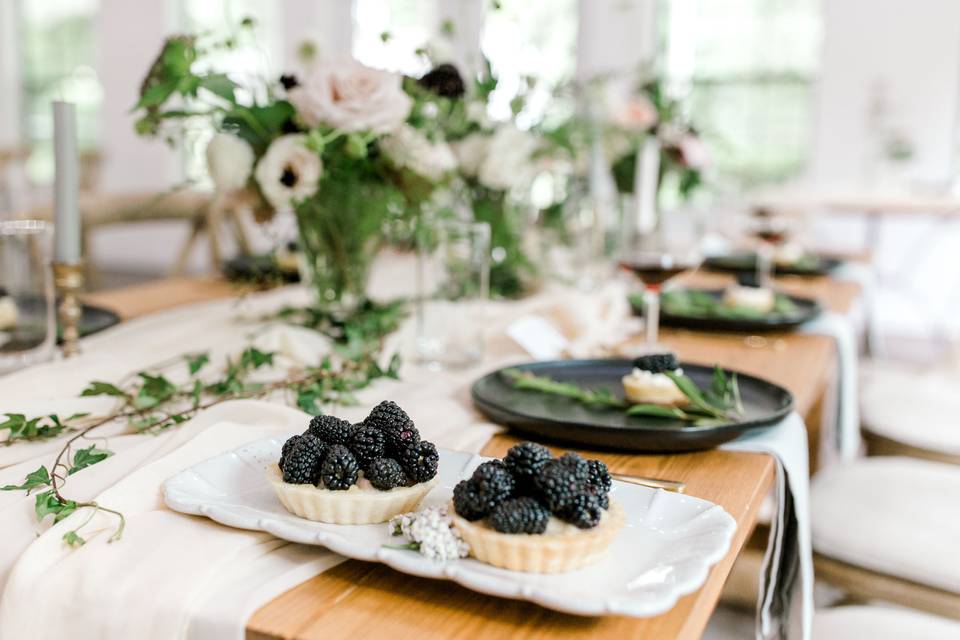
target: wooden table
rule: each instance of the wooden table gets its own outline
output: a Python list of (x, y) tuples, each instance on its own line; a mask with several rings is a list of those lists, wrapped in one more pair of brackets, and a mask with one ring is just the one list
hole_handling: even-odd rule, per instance
[[(298, 639), (369, 638), (543, 637), (666, 638), (691, 639), (701, 637), (732, 565), (756, 523), (758, 509), (773, 483), (775, 469), (771, 457), (761, 454), (715, 450), (681, 455), (633, 455), (583, 451), (589, 456), (602, 458), (614, 472), (679, 480), (687, 483), (687, 493), (719, 504), (737, 521), (737, 531), (727, 556), (714, 567), (702, 588), (683, 598), (667, 613), (647, 620), (622, 617), (585, 618), (565, 615), (527, 603), (483, 596), (449, 582), (414, 578), (374, 563), (348, 561), (293, 588), (257, 610), (246, 624), (248, 639), (294, 638)], [(817, 420), (819, 403), (836, 361), (831, 339), (818, 335), (777, 334), (756, 342), (741, 335), (664, 330), (662, 339), (676, 349), (682, 359), (726, 366), (762, 376), (787, 387), (794, 393), (797, 410), (811, 422)], [(178, 278), (86, 297), (90, 301), (112, 308), (126, 319), (175, 305), (232, 295), (237, 289), (218, 280)], [(783, 284), (796, 294), (820, 296), (829, 308), (844, 311), (857, 295), (856, 286), (817, 277), (809, 280), (787, 279)], [(509, 435), (497, 435), (482, 450), (486, 455), (501, 455), (517, 440)], [(713, 274), (694, 274), (697, 284), (709, 285), (720, 281)]]

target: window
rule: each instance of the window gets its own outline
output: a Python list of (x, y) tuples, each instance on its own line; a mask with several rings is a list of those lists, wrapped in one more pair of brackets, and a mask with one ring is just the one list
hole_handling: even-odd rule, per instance
[(437, 20), (435, 3), (444, 0), (354, 0), (354, 13), (353, 55), (358, 60), (370, 66), (417, 76), (429, 70), (429, 60), (418, 52), (429, 46)]
[(809, 0), (661, 0), (663, 67), (672, 91), (689, 96), (690, 114), (710, 147), (717, 172), (725, 177), (734, 179), (744, 186), (787, 180), (803, 170), (810, 151), (814, 80), (819, 61), (821, 30), (820, 2)]
[(578, 10), (576, 0), (553, 0), (549, 2), (530, 2), (526, 0), (501, 0), (487, 10), (481, 46), (500, 82), (497, 92), (492, 96), (491, 117), (506, 118), (510, 113), (510, 102), (521, 90), (528, 78), (536, 79), (536, 85), (529, 94), (527, 110), (519, 124), (531, 126), (542, 116), (550, 99), (552, 88), (572, 78), (575, 70)]
[(99, 0), (47, 0), (43, 2), (20, 2), (23, 102), (22, 116), (30, 153), (26, 167), (28, 177), (34, 184), (49, 184), (53, 179), (54, 168), (53, 151), (53, 123), (50, 103), (55, 100), (67, 100), (75, 103), (77, 107), (79, 145), (82, 153), (96, 151), (99, 140), (99, 108), (102, 101), (102, 90), (95, 68), (95, 40), (94, 17), (99, 7)]

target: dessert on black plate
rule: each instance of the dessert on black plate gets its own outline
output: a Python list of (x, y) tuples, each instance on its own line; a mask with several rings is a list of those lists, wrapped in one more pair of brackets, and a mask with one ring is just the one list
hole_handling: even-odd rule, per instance
[(453, 524), (475, 559), (502, 568), (533, 573), (553, 573), (573, 570), (597, 561), (609, 547), (624, 522), (623, 510), (609, 498), (612, 481), (604, 463), (598, 460), (588, 460), (575, 453), (569, 452), (555, 459), (547, 448), (532, 442), (524, 442), (511, 448), (502, 460), (490, 460), (479, 465), (470, 478), (457, 483), (453, 493)]
[(648, 404), (674, 407), (687, 405), (689, 401), (685, 393), (681, 390), (673, 379), (665, 373), (669, 372), (678, 375), (684, 375), (676, 356), (671, 352), (661, 354), (652, 354), (639, 357), (634, 360), (631, 372), (622, 378), (624, 393), (627, 401), (633, 404)]
[(292, 436), (284, 443), (279, 464), (268, 471), (268, 478), (283, 505), (295, 515), (316, 521), (337, 524), (368, 524), (385, 522), (395, 515), (414, 510), (435, 485), (439, 456), (434, 444), (421, 439), (414, 423), (402, 408), (392, 401), (384, 401), (375, 407), (363, 422), (356, 424), (328, 415), (314, 416), (304, 434)]

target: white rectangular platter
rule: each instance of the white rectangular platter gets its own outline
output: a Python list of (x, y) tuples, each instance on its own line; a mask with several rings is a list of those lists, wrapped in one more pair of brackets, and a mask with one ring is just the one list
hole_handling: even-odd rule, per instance
[[(527, 600), (551, 609), (584, 616), (617, 615), (644, 617), (659, 615), (671, 609), (679, 598), (701, 587), (711, 567), (726, 555), (736, 526), (733, 518), (720, 507), (705, 500), (615, 481), (610, 498), (622, 504), (627, 522), (604, 558), (598, 563), (570, 573), (543, 575), (507, 571), (469, 559), (439, 563), (412, 551), (385, 548), (402, 540), (391, 536), (388, 525), (333, 525), (308, 521), (286, 512), (266, 479), (266, 468), (277, 463), (284, 438), (267, 438), (197, 464), (167, 480), (164, 485), (165, 502), (174, 511), (203, 516), (232, 527), (265, 531), (279, 538), (303, 544), (321, 545), (353, 559), (381, 562), (400, 572), (428, 578), (447, 579), (478, 592), (506, 598)], [(455, 483), (468, 476), (485, 458), (468, 453), (440, 449), (439, 484), (426, 498), (423, 507), (448, 503)]]

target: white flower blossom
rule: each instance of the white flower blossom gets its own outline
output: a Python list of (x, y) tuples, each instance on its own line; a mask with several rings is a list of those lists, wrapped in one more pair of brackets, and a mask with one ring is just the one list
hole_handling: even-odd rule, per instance
[(444, 141), (432, 142), (416, 129), (408, 124), (404, 124), (382, 139), (379, 144), (381, 149), (396, 167), (409, 169), (433, 182), (439, 181), (444, 174), (454, 169), (457, 163), (451, 148)]
[(255, 159), (254, 152), (248, 143), (235, 135), (224, 133), (216, 133), (206, 147), (206, 156), (208, 171), (217, 191), (222, 192), (233, 191), (244, 187), (250, 175)]
[(528, 132), (520, 130), (510, 125), (501, 125), (490, 139), (485, 158), (479, 168), (477, 175), (480, 182), (489, 188), (504, 190), (523, 186), (532, 179), (534, 171), (532, 157), (538, 146), (538, 140)]
[(314, 66), (305, 76), (299, 85), (288, 92), (288, 97), (306, 124), (312, 127), (323, 124), (345, 131), (368, 131), (383, 133), (395, 130), (409, 115), (414, 102), (402, 89), (402, 76), (379, 69), (368, 67), (348, 56), (322, 62)]
[(256, 168), (255, 177), (266, 200), (276, 209), (283, 209), (290, 206), (296, 201), (312, 195), (316, 192), (323, 170), (322, 162), (318, 154), (306, 147), (307, 136), (303, 134), (293, 134), (280, 137), (273, 141)]
[(468, 177), (476, 177), (482, 164), (486, 158), (490, 140), (490, 136), (482, 133), (473, 133), (452, 144), (452, 147), (462, 174)]
[(446, 507), (428, 507), (419, 511), (395, 516), (388, 522), (393, 535), (401, 535), (408, 541), (418, 546), (419, 552), (432, 560), (445, 561), (465, 557), (469, 554), (469, 547), (461, 538), (458, 531), (452, 525), (452, 520), (447, 513)]

